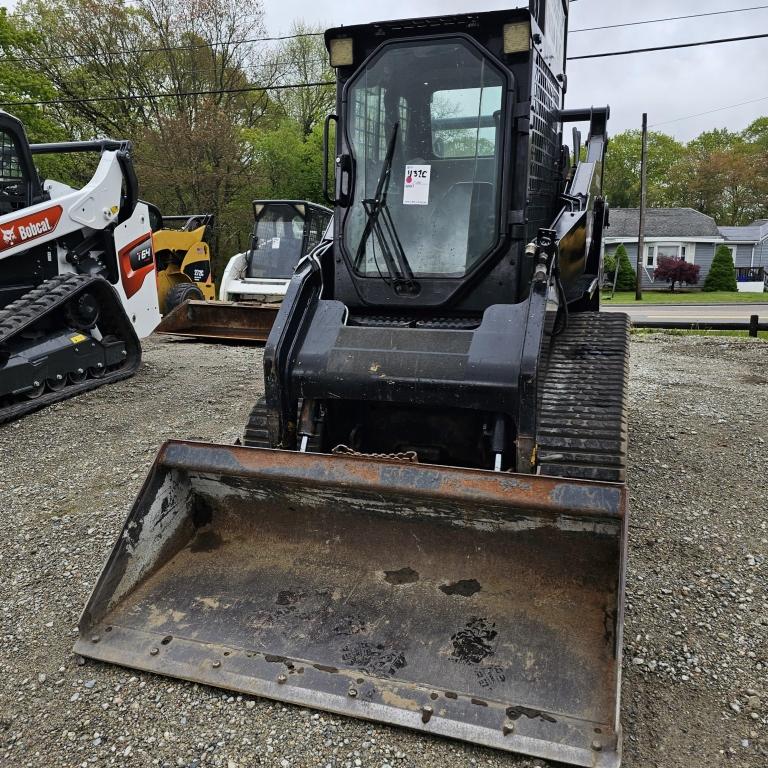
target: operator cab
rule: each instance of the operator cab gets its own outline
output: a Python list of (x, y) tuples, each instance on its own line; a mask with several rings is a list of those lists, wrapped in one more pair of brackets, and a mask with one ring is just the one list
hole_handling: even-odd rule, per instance
[(332, 215), (331, 211), (323, 207), (302, 201), (256, 201), (252, 202), (255, 221), (251, 247), (246, 257), (245, 279), (289, 280), (299, 260), (320, 243)]
[[(392, 280), (394, 289), (408, 291), (407, 279), (418, 281), (419, 277), (461, 278), (486, 256), (498, 240), (498, 206), (500, 186), (501, 107), (507, 82), (502, 72), (468, 40), (456, 38), (437, 43), (395, 42), (385, 46), (364, 66), (348, 85), (347, 96), (349, 150), (357, 170), (354, 189), (343, 224), (343, 248), (357, 275)], [(379, 227), (368, 224), (377, 215)]]
[(539, 47), (556, 73), (544, 67), (542, 56), (530, 48), (531, 30), (536, 22), (526, 10), (429, 19), (435, 33), (425, 37), (418, 20), (339, 28), (326, 31), (326, 43), (337, 74), (337, 113), (326, 122), (326, 147), (332, 121), (336, 122), (335, 189), (328, 197), (335, 207), (335, 264), (334, 297), (344, 302), (352, 311), (442, 311), (481, 314), (491, 304), (520, 302), (526, 295), (531, 265), (525, 264), (524, 245), (553, 220), (564, 179), (558, 173), (560, 139), (557, 117), (562, 91), (556, 77), (562, 65), (542, 37)]
[(45, 199), (38, 174), (33, 163), (29, 145), (22, 123), (16, 118), (0, 110), (0, 217), (26, 208)]

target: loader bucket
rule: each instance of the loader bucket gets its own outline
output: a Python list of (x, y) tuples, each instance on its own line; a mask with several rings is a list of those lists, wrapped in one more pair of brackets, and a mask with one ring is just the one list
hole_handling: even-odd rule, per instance
[(280, 305), (234, 302), (188, 300), (174, 309), (162, 319), (155, 332), (161, 334), (197, 338), (209, 340), (266, 342)]
[(618, 766), (621, 757), (618, 706), (626, 533), (626, 489), (621, 485), (403, 463), (366, 457), (337, 456), (171, 441), (162, 448), (83, 612), (75, 651), (87, 657), (224, 688), (583, 766)]

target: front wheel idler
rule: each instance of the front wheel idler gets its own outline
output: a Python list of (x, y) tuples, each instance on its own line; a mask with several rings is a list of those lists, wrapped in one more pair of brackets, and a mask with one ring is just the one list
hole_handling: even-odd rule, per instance
[(72, 300), (67, 306), (66, 311), (68, 321), (75, 327), (82, 330), (87, 330), (95, 327), (100, 317), (100, 309), (98, 301), (92, 293), (88, 292), (84, 292)]

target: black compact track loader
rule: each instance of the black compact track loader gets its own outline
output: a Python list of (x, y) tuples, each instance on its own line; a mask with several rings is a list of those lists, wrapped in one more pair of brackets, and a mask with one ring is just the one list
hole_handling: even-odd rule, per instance
[[(567, 2), (552, 0), (530, 8), (351, 26), (325, 32), (338, 84), (334, 173), (334, 236), (298, 265), (264, 351), (265, 398), (254, 407), (243, 447), (172, 441), (163, 446), (81, 618), (77, 652), (96, 659), (582, 766), (619, 766), (621, 750), (619, 702), (627, 523), (626, 459), (627, 317), (598, 311), (602, 232), (608, 215), (600, 192), (608, 109), (563, 110)], [(572, 160), (561, 139), (564, 125), (590, 123), (583, 160), (577, 136)]]

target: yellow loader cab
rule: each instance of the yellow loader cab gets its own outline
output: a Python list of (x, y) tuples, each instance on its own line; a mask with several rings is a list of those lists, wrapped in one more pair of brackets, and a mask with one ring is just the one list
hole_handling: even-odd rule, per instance
[(213, 220), (213, 214), (202, 214), (171, 216), (162, 216), (155, 208), (153, 212), (153, 243), (157, 267), (157, 284), (160, 309), (163, 316), (189, 299), (206, 300), (215, 300), (215, 287), (212, 273), (210, 246), (208, 240)]

